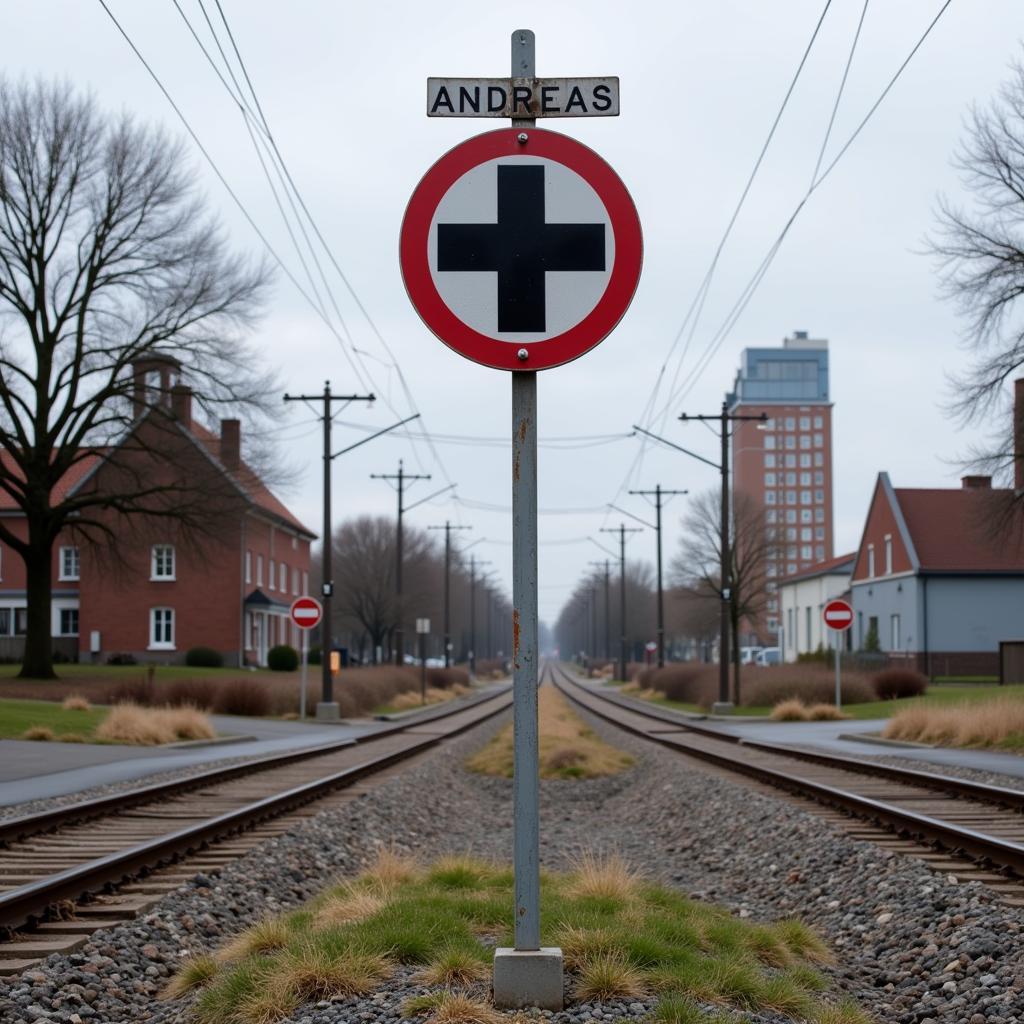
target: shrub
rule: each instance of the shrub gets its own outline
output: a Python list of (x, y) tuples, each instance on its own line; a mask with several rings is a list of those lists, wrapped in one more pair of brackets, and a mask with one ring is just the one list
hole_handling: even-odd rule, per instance
[(776, 721), (806, 721), (808, 717), (807, 708), (800, 699), (787, 699), (775, 704), (769, 718)]
[(448, 688), (458, 685), (469, 686), (469, 672), (461, 668), (450, 667), (448, 668), (428, 668), (426, 674), (428, 686), (438, 688)]
[(187, 705), (208, 710), (212, 708), (215, 702), (216, 684), (198, 679), (189, 678), (173, 680), (164, 687), (162, 693), (162, 701), (170, 706), (180, 706)]
[(138, 664), (137, 659), (129, 653), (113, 653), (107, 656), (106, 663), (109, 665), (134, 665)]
[(54, 741), (55, 735), (49, 727), (43, 726), (32, 726), (22, 734), (22, 738), (26, 740), (39, 741)]
[[(835, 702), (835, 681), (833, 672), (825, 667), (810, 664), (798, 665), (787, 664), (749, 669), (743, 674), (742, 704), (749, 706), (774, 706), (787, 699), (797, 699), (806, 704)], [(842, 678), (842, 700), (844, 704), (866, 703), (875, 699), (874, 689), (862, 674), (844, 670)]]
[(307, 665), (321, 665), (321, 649), (320, 645), (313, 645), (308, 648), (307, 655)]
[(708, 666), (695, 663), (668, 664), (660, 669), (651, 669), (639, 674), (636, 680), (642, 688), (650, 688), (658, 691), (670, 700), (686, 703), (710, 704), (714, 697), (714, 685), (713, 676), (717, 669), (710, 673)]
[(834, 651), (824, 648), (820, 642), (818, 646), (814, 651), (798, 653), (797, 660), (800, 663), (818, 663), (831, 664), (834, 658)]
[(192, 667), (205, 667), (218, 668), (223, 666), (223, 657), (220, 652), (212, 648), (204, 646), (198, 646), (189, 649), (186, 653), (185, 664)]
[(213, 708), (217, 713), (257, 717), (269, 715), (271, 710), (271, 697), (267, 688), (257, 681), (240, 678), (224, 682), (216, 690), (213, 702)]
[(77, 694), (73, 694), (68, 696), (63, 700), (62, 705), (63, 710), (72, 711), (86, 711), (90, 710), (91, 706), (88, 700), (83, 696)]
[(872, 677), (871, 681), (878, 699), (884, 700), (911, 697), (923, 695), (927, 691), (928, 685), (928, 678), (917, 671), (901, 668), (891, 668), (878, 673)]
[(851, 716), (845, 714), (832, 703), (819, 703), (810, 706), (807, 710), (808, 720), (815, 721), (839, 721), (848, 719)]
[(281, 644), (273, 647), (267, 653), (267, 665), (273, 671), (291, 672), (299, 667), (299, 654), (291, 645)]
[(872, 619), (869, 624), (869, 629), (864, 637), (862, 649), (866, 652), (879, 652), (881, 648), (877, 624), (877, 620)]
[(152, 680), (146, 677), (137, 677), (133, 679), (123, 680), (109, 689), (103, 702), (108, 704), (131, 703), (141, 705), (151, 705), (155, 703), (155, 690)]

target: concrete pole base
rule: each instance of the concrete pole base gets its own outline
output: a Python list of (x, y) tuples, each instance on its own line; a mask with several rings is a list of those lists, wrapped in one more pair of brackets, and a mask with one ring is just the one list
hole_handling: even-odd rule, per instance
[(326, 722), (338, 722), (340, 719), (340, 708), (338, 703), (334, 702), (318, 702), (316, 706), (316, 712), (315, 717), (317, 721)]
[(537, 1007), (543, 1010), (559, 1011), (563, 1010), (563, 963), (562, 952), (559, 947), (543, 947), (538, 950), (522, 951), (507, 947), (500, 947), (495, 950), (493, 976), (493, 1002), (498, 1009), (517, 1009), (529, 1007)]
[(716, 715), (730, 715), (734, 712), (735, 708), (734, 704), (731, 702), (714, 702), (711, 707), (711, 714)]

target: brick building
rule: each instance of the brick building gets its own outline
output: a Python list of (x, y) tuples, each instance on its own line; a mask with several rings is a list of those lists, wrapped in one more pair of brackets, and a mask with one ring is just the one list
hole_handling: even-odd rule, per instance
[[(169, 514), (146, 516), (109, 514), (102, 526), (117, 538), (116, 548), (89, 538), (82, 529), (66, 529), (53, 548), (51, 626), (55, 649), (84, 661), (106, 661), (112, 654), (129, 654), (141, 662), (182, 663), (188, 649), (202, 645), (220, 651), (227, 665), (265, 664), (268, 649), (279, 642), (298, 646), (299, 637), (287, 614), (294, 597), (308, 592), (312, 533), (285, 507), (241, 457), (240, 421), (223, 419), (217, 434), (193, 420), (191, 389), (179, 382), (180, 367), (174, 361), (152, 359), (134, 366), (136, 415), (131, 431), (114, 447), (89, 454), (60, 481), (63, 492), (72, 496), (85, 488), (116, 494), (123, 473), (151, 483), (156, 492), (164, 482), (176, 501), (196, 501), (204, 506), (195, 517), (198, 529)], [(0, 550), (0, 655), (20, 657), (26, 621), (26, 584), (24, 564), (12, 551)], [(0, 512), (15, 533), (25, 533), (24, 515), (6, 496), (0, 496)]]
[(764, 507), (766, 526), (773, 542), (773, 557), (766, 563), (768, 598), (763, 622), (748, 623), (744, 642), (777, 645), (781, 621), (778, 584), (782, 578), (805, 572), (833, 558), (832, 405), (829, 396), (828, 342), (798, 330), (779, 347), (744, 349), (732, 392), (726, 396), (730, 412), (751, 416), (766, 415), (766, 422), (740, 421), (733, 426), (731, 457), (734, 491), (748, 494)]
[(1000, 640), (1024, 640), (1024, 557), (1019, 518), (1013, 532), (999, 529), (1014, 492), (1009, 489), (993, 489), (988, 476), (967, 476), (959, 489), (894, 488), (887, 473), (879, 473), (853, 570), (851, 588), (854, 611), (853, 645), (861, 649), (872, 631), (891, 662), (908, 664), (929, 675), (996, 675)]

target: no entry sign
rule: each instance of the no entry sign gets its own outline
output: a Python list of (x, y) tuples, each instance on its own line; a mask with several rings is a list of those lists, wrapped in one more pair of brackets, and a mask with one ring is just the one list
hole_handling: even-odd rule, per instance
[(582, 355), (606, 337), (625, 312), (637, 287), (642, 261), (642, 236), (638, 215), (627, 190), (611, 167), (593, 151), (567, 136), (532, 127), (503, 129), (473, 137), (442, 156), (428, 171), (410, 198), (401, 230), (400, 253), (402, 273), (410, 299), (427, 326), (445, 343), (467, 358), (497, 369), (534, 371), (563, 364)]
[(825, 606), (822, 614), (825, 625), (833, 630), (844, 631), (850, 628), (853, 622), (853, 609), (849, 603), (840, 599), (834, 599)]
[(301, 629), (308, 630), (313, 628), (319, 623), (322, 616), (322, 609), (320, 604), (313, 598), (306, 596), (296, 599), (291, 606), (290, 615), (293, 622)]

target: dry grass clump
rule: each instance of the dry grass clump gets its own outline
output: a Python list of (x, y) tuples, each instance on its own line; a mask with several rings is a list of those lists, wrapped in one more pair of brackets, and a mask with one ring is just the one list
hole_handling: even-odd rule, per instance
[(84, 743), (88, 742), (88, 738), (82, 734), (76, 733), (62, 733), (57, 738), (58, 742), (69, 743)]
[(410, 1018), (431, 1013), (425, 1024), (508, 1024), (508, 1019), (489, 1004), (461, 993), (443, 992), (409, 999), (402, 1006), (402, 1017)]
[(358, 951), (347, 951), (339, 955), (310, 944), (287, 954), (275, 975), (275, 983), (302, 1001), (313, 1001), (366, 994), (391, 973), (394, 965), (386, 956)]
[(95, 734), (97, 739), (113, 742), (137, 745), (156, 745), (174, 742), (179, 740), (212, 739), (217, 735), (207, 714), (194, 707), (184, 706), (173, 708), (146, 708), (132, 703), (122, 703), (114, 706), (97, 728)]
[[(635, 759), (599, 739), (574, 712), (560, 693), (550, 686), (542, 686), (538, 694), (539, 719), (540, 774), (543, 779), (591, 778), (616, 774), (632, 765)], [(511, 724), (503, 730), (466, 763), (471, 771), (511, 778), (513, 774), (513, 733)]]
[(196, 988), (206, 985), (216, 977), (220, 969), (219, 963), (211, 956), (203, 954), (188, 959), (160, 993), (160, 998), (167, 1000), (179, 998), (186, 993)]
[(926, 704), (901, 710), (891, 717), (883, 730), (882, 735), (887, 738), (962, 747), (979, 747), (1002, 746), (1017, 748), (1024, 745), (1024, 700), (1013, 697), (1002, 697), (987, 701), (966, 702), (945, 706), (930, 706)]
[(418, 979), (427, 984), (442, 986), (446, 988), (467, 987), (488, 977), (489, 971), (478, 955), (468, 949), (453, 946), (443, 950), (433, 958), (427, 966), (417, 975)]
[(285, 948), (290, 938), (290, 933), (285, 921), (280, 918), (266, 918), (241, 933), (216, 952), (216, 960), (227, 963), (243, 960), (249, 957), (273, 952)]
[(378, 912), (385, 906), (386, 900), (382, 894), (365, 889), (361, 889), (347, 883), (341, 890), (330, 894), (317, 912), (316, 923), (319, 927), (332, 927), (366, 919)]
[(619, 998), (639, 998), (647, 992), (642, 974), (620, 953), (602, 953), (585, 959), (580, 966), (576, 990), (577, 997), (582, 1001), (596, 1000), (601, 1001)]
[(420, 873), (420, 868), (414, 857), (398, 853), (391, 848), (382, 848), (378, 852), (373, 863), (358, 876), (358, 880), (387, 892), (416, 879)]
[[(835, 688), (834, 670), (824, 665), (808, 663), (744, 667), (742, 675), (742, 704), (746, 706), (774, 706), (787, 699), (797, 699), (807, 704), (834, 702)], [(863, 703), (875, 700), (874, 688), (863, 673), (845, 670), (842, 679), (842, 703), (847, 704)]]
[(466, 692), (466, 688), (457, 684), (447, 689), (440, 689), (436, 687), (427, 687), (425, 694), (425, 702), (420, 690), (411, 690), (397, 695), (388, 702), (389, 706), (396, 710), (407, 710), (420, 707), (425, 704), (430, 705), (449, 701)]
[(55, 740), (55, 734), (48, 726), (31, 726), (22, 733), (22, 738), (27, 740), (47, 742)]
[(91, 708), (91, 704), (84, 696), (77, 694), (66, 696), (62, 703), (62, 709), (66, 711), (89, 711)]
[(846, 720), (851, 717), (845, 714), (833, 704), (822, 702), (808, 706), (798, 699), (787, 699), (776, 704), (770, 715), (771, 719), (777, 721), (835, 721)]
[(624, 904), (635, 897), (642, 883), (642, 877), (617, 855), (602, 855), (586, 852), (575, 860), (570, 883), (567, 892), (571, 897), (609, 900)]

